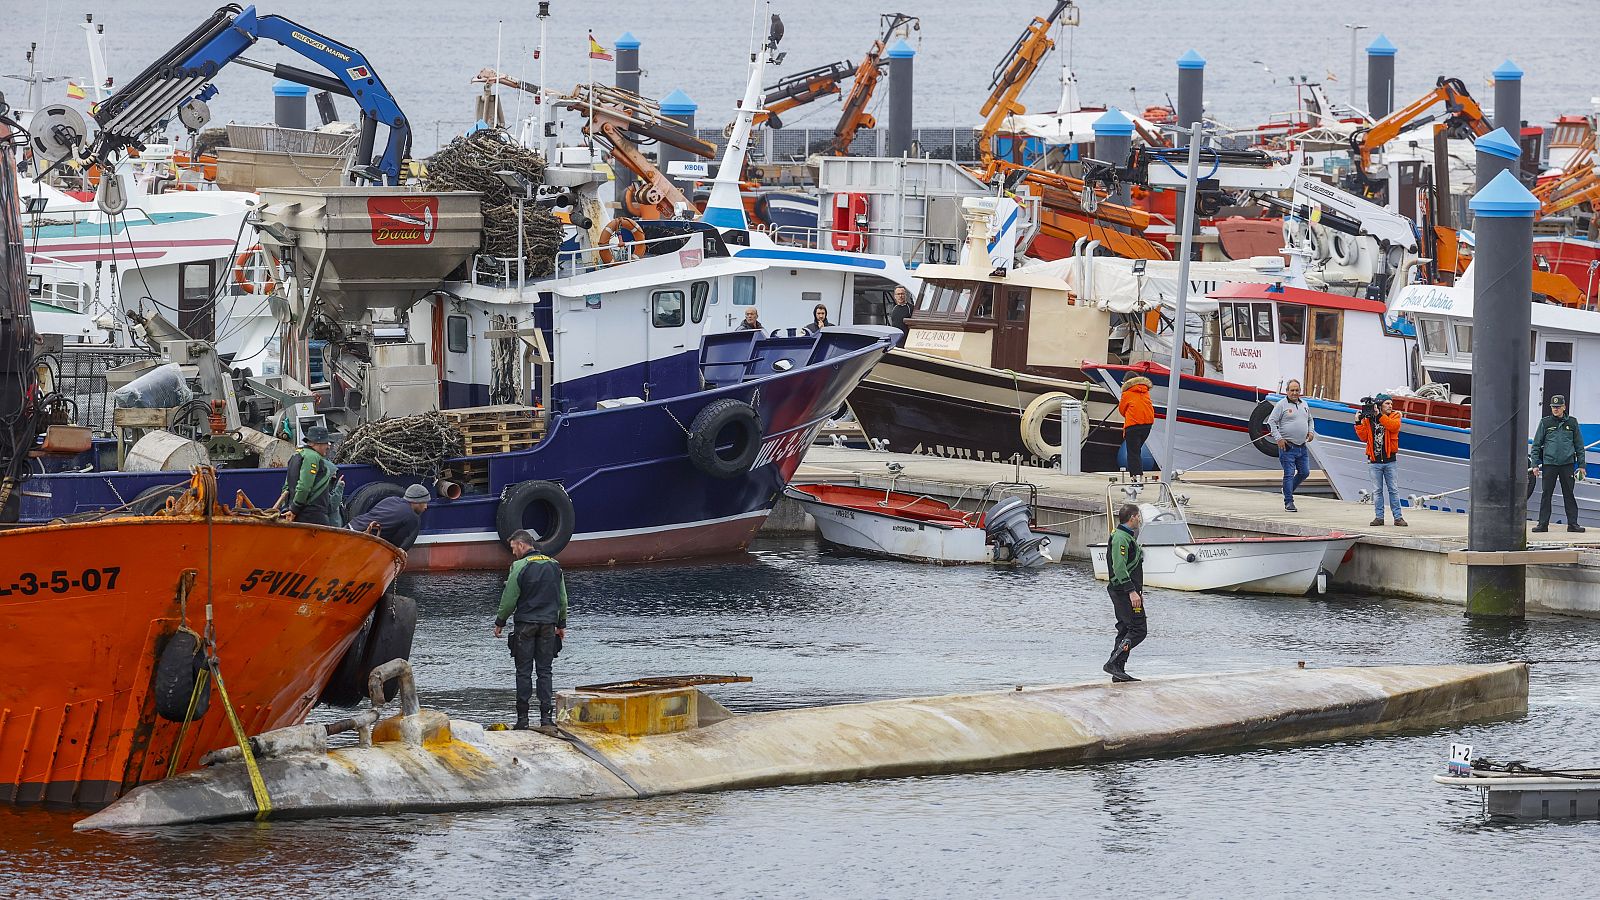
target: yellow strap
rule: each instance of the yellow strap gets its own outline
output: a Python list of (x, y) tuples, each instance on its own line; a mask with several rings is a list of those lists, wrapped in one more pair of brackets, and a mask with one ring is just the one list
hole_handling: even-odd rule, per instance
[(258, 810), (256, 817), (257, 821), (265, 820), (271, 812), (272, 804), (248, 740), (229, 698), (220, 670), (220, 666), (213, 662), (213, 671), (217, 687), (238, 745), (241, 750), (249, 775), (253, 794)]
[(199, 700), (208, 689), (209, 670), (203, 669), (197, 676), (195, 685), (191, 692), (191, 697), (176, 741), (169, 762), (166, 777), (171, 778), (175, 773), (180, 757), (188, 726), (192, 722)]

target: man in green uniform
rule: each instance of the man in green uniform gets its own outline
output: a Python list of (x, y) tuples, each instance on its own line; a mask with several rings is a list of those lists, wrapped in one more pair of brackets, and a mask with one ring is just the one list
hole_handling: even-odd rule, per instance
[(337, 468), (330, 457), (330, 434), (324, 426), (312, 426), (306, 430), (305, 444), (291, 459), (287, 467), (284, 491), (288, 498), (290, 518), (295, 521), (308, 524), (329, 525), (336, 524), (333, 500), (335, 484), (338, 478)]
[(1112, 655), (1102, 668), (1117, 683), (1138, 681), (1123, 669), (1133, 649), (1145, 639), (1147, 630), (1142, 591), (1142, 550), (1137, 541), (1137, 533), (1143, 520), (1137, 504), (1122, 505), (1117, 514), (1118, 525), (1110, 537), (1107, 550), (1107, 559), (1110, 576), (1108, 589), (1114, 608), (1117, 622), (1116, 641)]
[(1567, 413), (1565, 396), (1553, 395), (1550, 401), (1551, 414), (1542, 418), (1535, 430), (1530, 451), (1529, 464), (1534, 476), (1543, 478), (1541, 501), (1537, 525), (1531, 530), (1535, 532), (1547, 532), (1554, 489), (1558, 482), (1562, 490), (1568, 532), (1586, 532), (1586, 528), (1579, 523), (1574, 481), (1582, 478), (1585, 468), (1585, 445), (1578, 420)]
[(507, 641), (515, 664), (517, 700), (517, 729), (529, 729), (530, 698), (533, 693), (532, 675), (536, 674), (540, 717), (539, 732), (553, 735), (557, 733), (554, 718), (553, 663), (565, 634), (568, 604), (564, 577), (559, 563), (537, 550), (534, 536), (525, 529), (512, 534), (508, 542), (515, 558), (510, 567), (495, 621), (494, 636), (499, 639), (508, 620), (516, 626)]

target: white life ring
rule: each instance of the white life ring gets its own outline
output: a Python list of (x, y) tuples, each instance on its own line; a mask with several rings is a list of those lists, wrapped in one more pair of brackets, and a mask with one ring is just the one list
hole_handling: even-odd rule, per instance
[(1036, 457), (1047, 460), (1062, 454), (1063, 446), (1047, 444), (1042, 435), (1042, 424), (1052, 412), (1059, 412), (1063, 401), (1075, 399), (1069, 394), (1057, 391), (1042, 394), (1029, 403), (1021, 416), (1020, 425), (1021, 438), (1026, 449)]

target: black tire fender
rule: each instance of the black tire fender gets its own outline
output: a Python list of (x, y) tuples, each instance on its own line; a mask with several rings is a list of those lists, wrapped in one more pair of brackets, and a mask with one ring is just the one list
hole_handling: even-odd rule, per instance
[[(687, 442), (688, 458), (699, 470), (715, 478), (733, 479), (749, 471), (758, 456), (762, 440), (761, 421), (755, 409), (745, 402), (730, 397), (711, 402), (698, 413), (690, 426)], [(717, 447), (730, 428), (733, 433), (730, 455), (724, 455)]]
[[(418, 618), (417, 604), (414, 598), (391, 591), (382, 597), (373, 615), (367, 639), (360, 681), (362, 695), (366, 696), (366, 680), (374, 668), (395, 659), (409, 659), (413, 645)], [(392, 700), (398, 689), (399, 680), (397, 676), (384, 684), (384, 701)]]
[[(155, 710), (160, 717), (175, 722), (184, 722), (191, 698), (202, 672), (206, 669), (204, 653), (199, 636), (189, 630), (180, 630), (169, 637), (159, 653), (153, 687)], [(205, 690), (198, 699), (190, 721), (199, 720), (208, 709), (211, 690), (208, 682)]]
[(1256, 449), (1265, 455), (1275, 459), (1279, 457), (1277, 443), (1270, 438), (1270, 430), (1267, 425), (1267, 419), (1275, 407), (1275, 403), (1269, 400), (1261, 400), (1251, 412), (1248, 427), (1248, 432)]
[(158, 485), (150, 487), (138, 494), (128, 506), (130, 512), (136, 515), (145, 516), (155, 515), (165, 509), (167, 499), (181, 497), (188, 488), (186, 484)]
[[(575, 508), (570, 497), (562, 486), (553, 482), (537, 480), (513, 484), (504, 491), (496, 515), (497, 532), (502, 542), (507, 542), (514, 531), (531, 528), (539, 534), (535, 545), (544, 555), (554, 556), (567, 546), (575, 530)], [(536, 509), (544, 513), (545, 527), (530, 526), (527, 515)]]
[(374, 617), (369, 615), (362, 625), (355, 638), (347, 648), (329, 680), (319, 695), (318, 702), (327, 705), (343, 707), (356, 707), (366, 695), (366, 676), (371, 672), (365, 665), (367, 647)]
[(368, 512), (378, 503), (390, 497), (403, 496), (405, 488), (389, 482), (378, 481), (369, 483), (355, 490), (345, 504), (343, 521), (347, 524), (359, 516)]

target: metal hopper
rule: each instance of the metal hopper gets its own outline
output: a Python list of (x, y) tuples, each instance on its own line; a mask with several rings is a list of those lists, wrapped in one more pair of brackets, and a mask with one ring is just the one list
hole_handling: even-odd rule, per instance
[(274, 188), (260, 191), (261, 244), (270, 255), (291, 267), (299, 286), (325, 302), (328, 313), (344, 321), (361, 321), (370, 310), (403, 308), (428, 291), (476, 251), (481, 241), (482, 217), (478, 192), (418, 192), (402, 187), (349, 186), (322, 188)]

